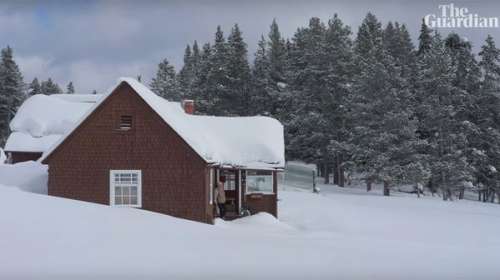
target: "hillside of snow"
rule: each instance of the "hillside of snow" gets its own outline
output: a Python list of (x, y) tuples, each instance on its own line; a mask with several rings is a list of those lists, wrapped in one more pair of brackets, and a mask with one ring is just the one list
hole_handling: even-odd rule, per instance
[(279, 221), (266, 214), (260, 214), (230, 222), (218, 220), (214, 226), (192, 222), (142, 210), (112, 207), (42, 195), (46, 187), (46, 167), (33, 162), (13, 165), (0, 165), (0, 279), (254, 279), (498, 279), (500, 268), (497, 264), (500, 257), (500, 205), (463, 201), (447, 202), (427, 196), (422, 198), (404, 196), (382, 197), (378, 193), (366, 195), (358, 190), (341, 189), (333, 186), (322, 186), (322, 194), (311, 194), (304, 175), (294, 172), (285, 176), (285, 188), (280, 191)]

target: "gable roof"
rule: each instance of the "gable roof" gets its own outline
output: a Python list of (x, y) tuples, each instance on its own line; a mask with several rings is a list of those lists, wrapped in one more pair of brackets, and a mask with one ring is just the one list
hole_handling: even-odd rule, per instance
[(101, 95), (81, 94), (58, 94), (48, 95), (38, 94), (32, 96), (25, 100), (10, 123), (10, 128), (12, 132), (9, 136), (5, 145), (5, 151), (26, 152), (43, 152), (47, 150), (63, 136), (67, 132), (73, 128), (75, 124), (81, 117), (86, 112), (97, 102)]
[(259, 169), (274, 168), (284, 168), (284, 144), (283, 127), (279, 121), (268, 117), (223, 117), (192, 115), (186, 114), (178, 102), (171, 102), (164, 99), (155, 94), (145, 86), (133, 78), (120, 78), (118, 84), (89, 109), (76, 125), (62, 137), (44, 153), (40, 161), (45, 160), (100, 104), (106, 100), (121, 83), (126, 83), (189, 145), (198, 154), (207, 162), (215, 164)]

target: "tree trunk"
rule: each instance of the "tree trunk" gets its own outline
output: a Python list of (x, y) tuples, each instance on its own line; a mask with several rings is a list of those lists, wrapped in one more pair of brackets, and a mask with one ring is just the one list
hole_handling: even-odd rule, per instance
[(330, 182), (330, 171), (329, 167), (327, 163), (326, 162), (323, 166), (324, 173), (323, 171), (324, 179), (324, 184), (329, 184)]
[(366, 184), (367, 192), (371, 191), (372, 187), (372, 181), (371, 179), (367, 179), (366, 182)]
[(344, 187), (345, 187), (345, 176), (343, 167), (340, 167), (339, 170), (340, 174), (339, 179), (339, 186)]
[(466, 191), (462, 188), (459, 193), (459, 200), (465, 199), (464, 198), (464, 192)]
[(383, 195), (386, 196), (390, 196), (390, 188), (389, 183), (388, 181), (384, 181), (383, 186)]
[(344, 187), (345, 187), (345, 177), (343, 165), (343, 155), (339, 155), (338, 167), (339, 179), (339, 186)]
[(333, 172), (333, 184), (338, 185), (339, 185), (339, 174), (338, 170), (339, 166), (338, 161), (338, 156), (336, 156), (333, 163), (332, 174)]
[(323, 164), (319, 163), (317, 165), (316, 163), (317, 169), (317, 176), (319, 177), (323, 177)]

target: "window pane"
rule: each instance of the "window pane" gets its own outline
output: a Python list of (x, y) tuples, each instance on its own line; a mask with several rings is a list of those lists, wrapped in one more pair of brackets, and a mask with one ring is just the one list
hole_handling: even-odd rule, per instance
[(116, 205), (120, 205), (123, 204), (122, 196), (115, 196), (115, 203)]
[(133, 186), (135, 187), (130, 187), (131, 195), (137, 195), (137, 187)]
[(235, 190), (235, 177), (234, 173), (230, 172), (232, 173), (226, 172), (228, 173), (224, 174), (226, 178), (226, 181), (224, 185), (224, 189), (227, 190)]
[(131, 196), (130, 199), (130, 204), (135, 205), (137, 205), (137, 196)]
[(125, 196), (129, 196), (130, 194), (130, 187), (122, 187), (123, 195)]
[(123, 199), (123, 204), (126, 205), (130, 204), (130, 197), (128, 196), (124, 196)]
[(272, 174), (265, 174), (254, 172), (249, 171), (247, 174), (246, 179), (247, 192), (259, 192), (272, 193), (273, 191), (273, 178)]
[(115, 187), (115, 195), (122, 195), (122, 191), (121, 187)]
[(122, 174), (121, 177), (121, 182), (126, 183), (130, 182), (131, 181), (131, 177), (130, 174)]

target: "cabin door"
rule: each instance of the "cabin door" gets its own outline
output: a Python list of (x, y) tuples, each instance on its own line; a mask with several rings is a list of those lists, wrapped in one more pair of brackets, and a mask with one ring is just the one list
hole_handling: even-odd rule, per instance
[(220, 170), (220, 175), (225, 177), (224, 189), (226, 198), (226, 210), (229, 215), (233, 216), (239, 214), (240, 205), (239, 190), (239, 173), (237, 170), (229, 169)]

